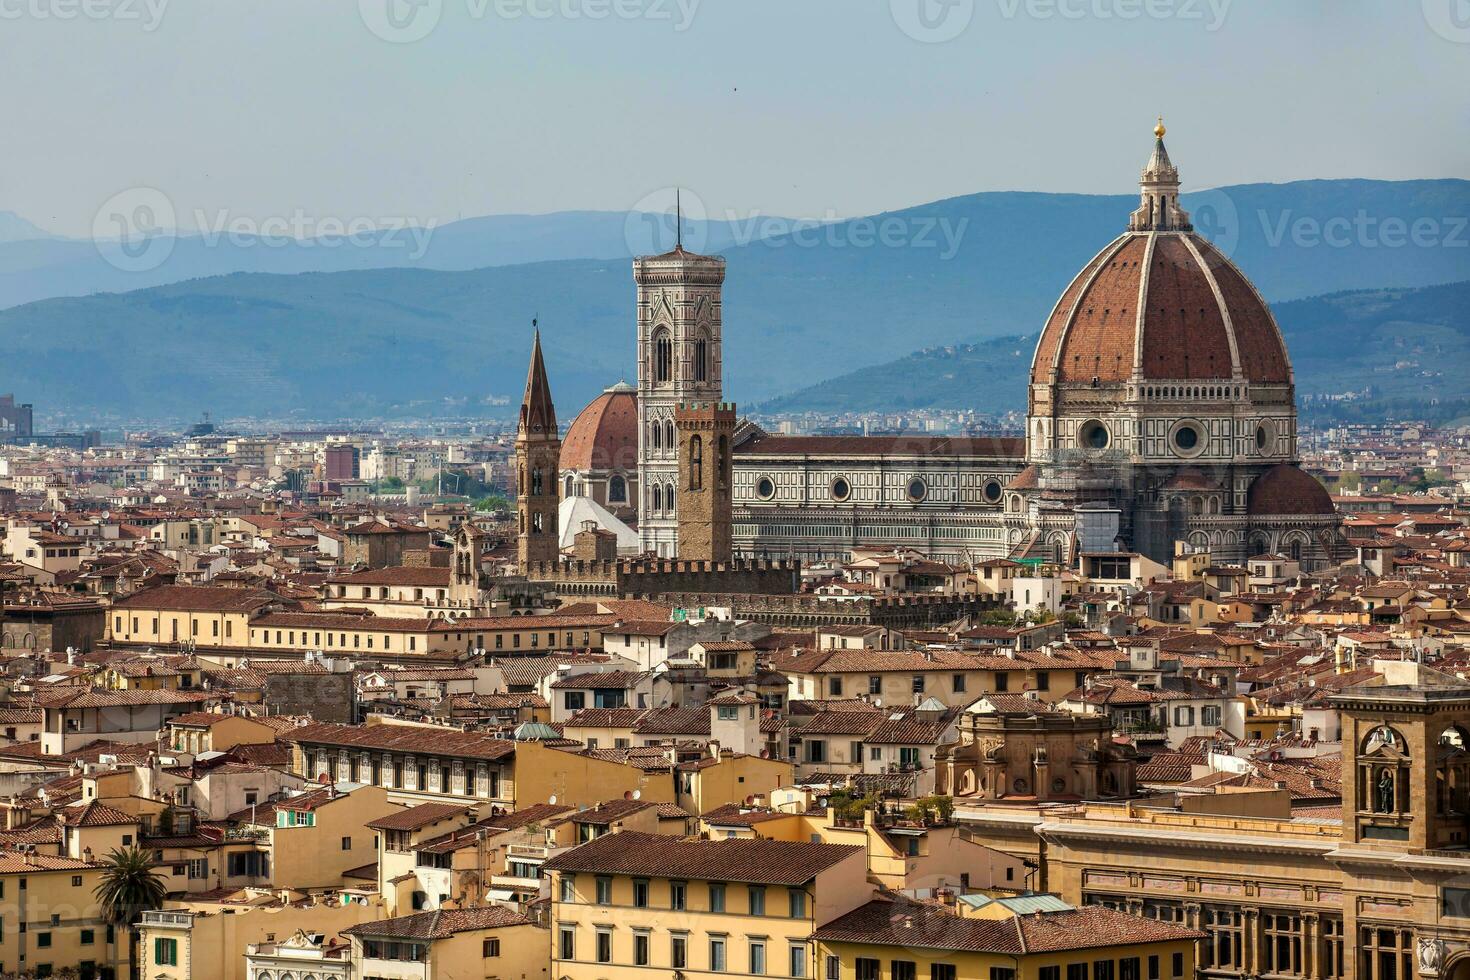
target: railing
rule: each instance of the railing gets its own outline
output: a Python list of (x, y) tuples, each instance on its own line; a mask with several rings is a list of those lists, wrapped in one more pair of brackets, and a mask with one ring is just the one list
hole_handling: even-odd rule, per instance
[(147, 926), (163, 926), (187, 928), (191, 928), (194, 914), (190, 912), (164, 911), (144, 911), (142, 917), (142, 925)]

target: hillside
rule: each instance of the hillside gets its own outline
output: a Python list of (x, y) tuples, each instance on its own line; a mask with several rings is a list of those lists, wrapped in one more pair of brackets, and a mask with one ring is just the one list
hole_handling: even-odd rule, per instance
[[(1312, 416), (1347, 419), (1371, 418), (1387, 414), (1451, 419), (1470, 414), (1470, 394), (1464, 379), (1470, 375), (1470, 281), (1426, 288), (1357, 290), (1276, 304), (1273, 309), (1288, 343), (1302, 409)], [(923, 350), (893, 361), (834, 378), (757, 406), (758, 411), (774, 414), (876, 412), (924, 408), (971, 408), (996, 412), (1025, 409), (1025, 383), (1037, 339), (1035, 334)]]
[[(633, 377), (633, 288), (627, 256), (452, 270), (380, 269), (283, 275), (238, 273), (113, 294), (53, 299), (0, 311), (0, 330), (8, 356), (0, 360), (0, 388), (37, 404), (132, 417), (256, 416), (503, 415), (523, 384), (530, 318), (540, 314), (556, 396), (567, 416), (619, 377)], [(1124, 225), (1133, 197), (1000, 193), (951, 199), (888, 215), (834, 224), (802, 236), (778, 236), (726, 248), (725, 364), (727, 394), (746, 405), (900, 357), (908, 351), (1032, 333), (1074, 273)], [(1454, 245), (1452, 216), (1470, 215), (1470, 182), (1453, 180), (1396, 182), (1344, 180), (1232, 187), (1185, 197), (1185, 202), (1273, 302), (1360, 287), (1408, 288), (1470, 279), (1470, 249)], [(1436, 246), (1386, 247), (1366, 236), (1339, 247), (1277, 229), (1359, 212), (1433, 221), (1446, 240)]]

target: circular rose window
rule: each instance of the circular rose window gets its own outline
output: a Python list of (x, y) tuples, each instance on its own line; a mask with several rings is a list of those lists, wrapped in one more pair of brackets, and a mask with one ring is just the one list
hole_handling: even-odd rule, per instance
[(849, 483), (846, 478), (838, 477), (831, 484), (831, 493), (834, 500), (841, 501), (847, 500), (851, 494), (851, 488)]

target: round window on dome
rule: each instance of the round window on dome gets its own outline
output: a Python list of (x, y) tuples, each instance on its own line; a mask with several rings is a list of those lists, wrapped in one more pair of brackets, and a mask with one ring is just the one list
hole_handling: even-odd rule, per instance
[(776, 488), (772, 479), (764, 476), (757, 481), (756, 488), (756, 494), (759, 499), (764, 500), (769, 500), (774, 497)]
[(846, 478), (839, 477), (832, 481), (830, 488), (831, 494), (834, 500), (841, 501), (847, 500), (851, 494), (851, 488), (849, 483)]
[(1080, 444), (1085, 448), (1097, 451), (1105, 450), (1110, 442), (1110, 434), (1106, 425), (1098, 420), (1091, 420), (1084, 423), (1080, 430), (1079, 437)]
[(996, 480), (989, 480), (984, 485), (982, 489), (982, 493), (985, 500), (990, 503), (996, 503), (1000, 502), (1003, 492), (1003, 488), (1000, 482)]
[(1268, 448), (1274, 440), (1274, 434), (1268, 423), (1263, 422), (1257, 426), (1255, 433), (1255, 443), (1258, 452), (1265, 453), (1269, 451)]
[(1205, 439), (1203, 431), (1197, 422), (1179, 422), (1173, 430), (1171, 442), (1174, 450), (1177, 455), (1189, 457), (1197, 455), (1203, 451)]
[(927, 495), (927, 486), (924, 480), (919, 478), (914, 478), (909, 481), (907, 489), (907, 494), (910, 501), (917, 502), (924, 500)]

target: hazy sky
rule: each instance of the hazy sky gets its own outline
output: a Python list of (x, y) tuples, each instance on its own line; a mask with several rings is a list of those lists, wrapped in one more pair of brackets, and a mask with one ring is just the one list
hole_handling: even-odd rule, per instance
[(119, 191), (144, 185), (167, 193), (185, 226), (196, 211), (262, 218), (283, 215), (444, 220), (485, 213), (631, 208), (651, 192), (681, 183), (715, 215), (727, 209), (813, 217), (862, 214), (985, 189), (1131, 193), (1147, 153), (1154, 115), (1162, 111), (1187, 186), (1339, 176), (1406, 178), (1470, 175), (1470, 0), (769, 0), (0, 0), (0, 205), (60, 234), (87, 235), (100, 204)]

